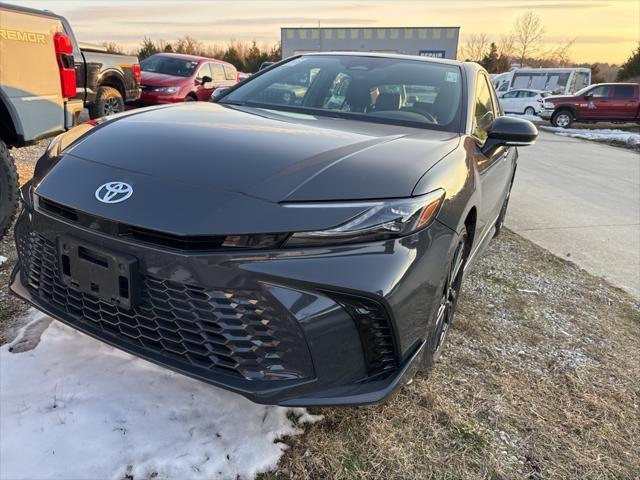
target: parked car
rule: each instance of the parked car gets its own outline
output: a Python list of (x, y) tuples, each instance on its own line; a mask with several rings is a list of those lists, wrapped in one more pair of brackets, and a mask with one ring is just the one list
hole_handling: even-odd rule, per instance
[(551, 124), (557, 127), (568, 128), (576, 121), (589, 123), (602, 122), (640, 122), (640, 84), (622, 83), (593, 84), (571, 96), (552, 96), (545, 98), (540, 116), (545, 119), (550, 120)]
[(137, 104), (142, 106), (190, 101), (208, 101), (213, 91), (218, 88), (231, 86), (238, 83), (238, 73), (234, 65), (218, 60), (197, 56), (178, 54), (162, 53), (153, 55), (141, 62), (142, 74), (142, 95)]
[[(82, 99), (89, 111), (89, 116), (93, 119), (117, 113), (124, 111), (125, 103), (135, 102), (140, 96), (141, 69), (136, 56), (109, 53), (104, 47), (82, 43), (78, 44), (74, 43), (74, 56), (78, 91), (77, 98)], [(65, 31), (71, 32), (69, 25), (65, 21)]]
[[(502, 116), (488, 74), (478, 64), (380, 53), (325, 53), (295, 56), (227, 91), (215, 102), (173, 106), (120, 115), (59, 137), (38, 162), (33, 180), (23, 188), (26, 205), (15, 227), (19, 262), (11, 277), (11, 291), (51, 316), (112, 345), (185, 374), (241, 394), (256, 402), (289, 406), (363, 404), (382, 401), (407, 382), (418, 368), (429, 369), (441, 354), (453, 318), (465, 273), (502, 227), (518, 157), (516, 146), (530, 145), (537, 137), (536, 127), (526, 120)], [(288, 85), (290, 96), (269, 94)], [(300, 96), (301, 78), (311, 79)], [(67, 178), (83, 178), (70, 188)]]
[(551, 92), (526, 89), (521, 89), (519, 90), (512, 90), (498, 96), (500, 105), (505, 113), (521, 113), (529, 115), (534, 115), (540, 112), (542, 108), (543, 99), (551, 95)]
[(273, 65), (278, 62), (272, 61), (265, 61), (261, 63), (261, 64), (258, 71), (264, 70), (265, 69)]
[(76, 79), (72, 54), (73, 47), (72, 38), (64, 33), (63, 18), (50, 12), (1, 3), (0, 8), (0, 222), (0, 239), (12, 224), (18, 204), (18, 177), (10, 149), (30, 145), (44, 138), (58, 134), (73, 126), (83, 108), (83, 101), (74, 98), (76, 94)]

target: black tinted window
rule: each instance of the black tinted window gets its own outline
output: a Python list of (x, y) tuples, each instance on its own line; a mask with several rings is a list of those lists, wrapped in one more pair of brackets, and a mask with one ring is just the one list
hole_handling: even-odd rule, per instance
[(462, 95), (460, 67), (424, 61), (378, 57), (337, 55), (311, 55), (293, 59), (250, 80), (223, 98), (220, 102), (258, 107), (321, 114), (327, 114), (361, 120), (400, 124), (459, 132)]
[(615, 98), (634, 98), (635, 94), (635, 87), (632, 85), (616, 85), (614, 95)]
[(177, 58), (158, 55), (154, 55), (141, 62), (140, 65), (142, 71), (153, 72), (176, 76), (187, 77), (191, 76), (194, 72), (198, 62), (190, 60), (185, 60)]

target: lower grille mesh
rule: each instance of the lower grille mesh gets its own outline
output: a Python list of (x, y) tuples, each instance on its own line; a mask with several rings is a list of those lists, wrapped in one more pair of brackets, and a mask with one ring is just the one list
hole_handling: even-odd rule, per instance
[(23, 280), (40, 300), (67, 313), (80, 328), (84, 326), (115, 343), (160, 354), (185, 367), (230, 374), (242, 379), (253, 380), (271, 380), (303, 378), (311, 373), (301, 371), (300, 351), (306, 344), (299, 328), (283, 309), (268, 297), (268, 293), (257, 290), (214, 290), (141, 275), (141, 303), (129, 311), (63, 284), (59, 278), (56, 244), (35, 233), (16, 230), (18, 251), (23, 272)]

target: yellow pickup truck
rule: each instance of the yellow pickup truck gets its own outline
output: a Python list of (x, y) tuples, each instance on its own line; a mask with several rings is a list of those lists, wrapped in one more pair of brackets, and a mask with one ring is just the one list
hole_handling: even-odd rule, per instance
[(0, 3), (0, 237), (5, 234), (13, 219), (18, 203), (18, 181), (14, 162), (10, 153), (10, 148), (17, 148), (34, 143), (38, 140), (58, 134), (72, 127), (84, 107), (82, 99), (76, 98), (76, 75), (74, 63), (72, 39), (65, 32), (61, 17), (49, 12)]

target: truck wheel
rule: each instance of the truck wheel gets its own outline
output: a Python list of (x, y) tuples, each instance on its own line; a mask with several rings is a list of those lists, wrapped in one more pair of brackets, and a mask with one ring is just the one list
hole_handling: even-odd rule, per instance
[(114, 88), (106, 86), (99, 87), (95, 102), (89, 106), (89, 114), (91, 119), (94, 119), (105, 116), (110, 115), (124, 111), (124, 101), (119, 91)]
[(18, 177), (14, 161), (5, 143), (0, 140), (0, 238), (2, 238), (12, 224), (14, 218), (18, 207), (18, 192), (19, 186)]
[(552, 125), (556, 127), (565, 128), (569, 128), (574, 120), (573, 116), (571, 112), (567, 110), (561, 110), (553, 115), (551, 121)]

